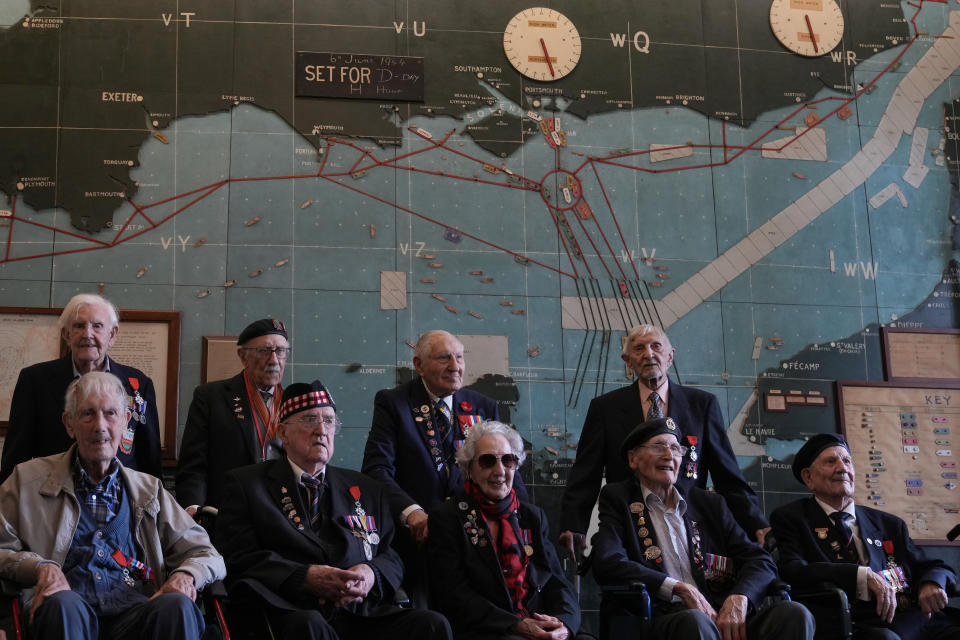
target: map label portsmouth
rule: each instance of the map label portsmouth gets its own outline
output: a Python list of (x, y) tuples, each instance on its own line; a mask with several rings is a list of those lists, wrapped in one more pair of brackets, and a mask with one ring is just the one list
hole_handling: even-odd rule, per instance
[(423, 57), (396, 56), (365, 54), (341, 53), (296, 52), (296, 97), (318, 97), (422, 102), (424, 98), (424, 64)]

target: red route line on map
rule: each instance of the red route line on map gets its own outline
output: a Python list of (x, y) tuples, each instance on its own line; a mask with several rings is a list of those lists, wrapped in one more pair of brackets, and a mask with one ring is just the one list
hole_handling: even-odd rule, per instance
[[(4, 259), (0, 263), (52, 256), (113, 247), (150, 231), (199, 202), (225, 185), (238, 182), (301, 179), (319, 177), (440, 226), (453, 230), (469, 238), (569, 277), (579, 278), (579, 273), (552, 207), (547, 203), (548, 209), (573, 270), (573, 275), (443, 223), (430, 217), (333, 179), (376, 167), (385, 167), (489, 185), (531, 191), (542, 189), (542, 184), (512, 172), (505, 172), (525, 184), (507, 184), (436, 171), (400, 166), (396, 162), (429, 151), (430, 147), (397, 156), (390, 160), (378, 160), (370, 152), (351, 142), (330, 138), (319, 172), (315, 174), (230, 178), (140, 207), (130, 199), (126, 200), (136, 209), (110, 243), (17, 217), (15, 211), (17, 199), (14, 195)], [(907, 2), (917, 10), (910, 19), (915, 33), (901, 52), (866, 85), (850, 98), (829, 97), (802, 104), (780, 121), (747, 145), (728, 145), (726, 139), (726, 123), (721, 121), (723, 145), (686, 144), (663, 148), (658, 151), (686, 148), (723, 149), (723, 161), (659, 169), (650, 169), (626, 164), (600, 157), (589, 157), (570, 174), (576, 175), (589, 164), (593, 171), (637, 279), (639, 274), (597, 168), (596, 163), (655, 174), (720, 166), (732, 162), (748, 151), (763, 151), (757, 144), (807, 107), (829, 101), (840, 101), (840, 105), (817, 121), (822, 122), (859, 98), (899, 61), (920, 36), (929, 34), (917, 30), (916, 19), (924, 2), (946, 3), (946, 0), (920, 0), (920, 4)], [(15, 220), (98, 244), (96, 246), (10, 258)], [(343, 173), (323, 174), (331, 151), (336, 142), (355, 149), (360, 155), (350, 170)], [(155, 223), (143, 211), (196, 193), (202, 194)], [(410, 131), (432, 144), (432, 149), (441, 148), (487, 167), (489, 163), (447, 146), (447, 142), (456, 130), (451, 130), (438, 142), (420, 132), (420, 128), (408, 127)], [(151, 226), (120, 240), (121, 236), (137, 215), (143, 216)], [(608, 274), (613, 275), (578, 215), (578, 222)], [(598, 230), (620, 271), (626, 277), (595, 214), (593, 218)], [(779, 147), (769, 147), (775, 151), (781, 151), (814, 128), (809, 126), (805, 131), (791, 138)], [(618, 159), (646, 155), (649, 150), (611, 156)], [(561, 167), (560, 147), (555, 147), (556, 167)], [(373, 163), (361, 169), (356, 169), (367, 156)], [(584, 265), (592, 278), (592, 272), (585, 256)], [(728, 150), (738, 150), (733, 156), (728, 156)]]

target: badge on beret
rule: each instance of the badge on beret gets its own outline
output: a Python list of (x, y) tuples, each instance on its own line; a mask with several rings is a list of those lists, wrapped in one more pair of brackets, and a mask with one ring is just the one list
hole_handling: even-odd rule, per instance
[(668, 417), (667, 419), (666, 417), (666, 427), (672, 431), (676, 430), (677, 426), (673, 419)]

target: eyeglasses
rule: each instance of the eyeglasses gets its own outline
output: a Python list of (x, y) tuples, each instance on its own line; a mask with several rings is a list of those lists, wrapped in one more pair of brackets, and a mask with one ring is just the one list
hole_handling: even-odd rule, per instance
[(688, 450), (688, 447), (674, 444), (668, 445), (660, 443), (645, 445), (638, 445), (643, 448), (647, 448), (653, 451), (658, 455), (662, 455), (668, 451), (675, 457), (681, 457), (685, 456)]
[(511, 453), (501, 455), (491, 454), (482, 454), (477, 457), (477, 462), (480, 467), (484, 469), (492, 468), (499, 460), (505, 469), (517, 469), (519, 462), (519, 457)]
[(257, 357), (264, 358), (269, 358), (271, 354), (276, 355), (279, 360), (284, 360), (288, 358), (291, 352), (291, 348), (287, 347), (241, 347), (241, 349), (249, 351), (254, 351)]
[(324, 417), (313, 415), (308, 415), (295, 420), (286, 421), (291, 424), (299, 424), (314, 430), (318, 425), (322, 425), (324, 431), (333, 431), (335, 435), (339, 433), (343, 424), (338, 418), (332, 417)]

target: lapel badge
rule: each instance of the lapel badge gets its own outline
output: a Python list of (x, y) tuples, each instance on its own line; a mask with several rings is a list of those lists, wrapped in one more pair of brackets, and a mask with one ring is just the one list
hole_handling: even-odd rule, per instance
[(638, 529), (638, 535), (643, 538), (647, 538), (649, 535), (649, 531), (646, 527), (642, 526)]
[(873, 544), (873, 540), (869, 537), (868, 538), (867, 536), (866, 541), (868, 545), (872, 545)]
[(473, 407), (472, 404), (466, 401), (464, 401), (460, 403), (460, 409), (463, 411), (468, 412), (473, 411)]
[(644, 503), (637, 501), (639, 502), (634, 502), (629, 505), (629, 510), (633, 513), (638, 514), (644, 512)]
[(420, 408), (420, 412), (424, 414), (430, 413), (429, 412), (429, 407), (427, 404), (423, 404)]
[(655, 560), (659, 558), (661, 554), (661, 550), (656, 546), (650, 546), (645, 549), (644, 554), (646, 559), (651, 560)]
[(414, 418), (416, 422), (421, 422), (423, 421), (423, 417), (418, 415)]
[(828, 533), (828, 528), (815, 528), (815, 533), (816, 531), (817, 537), (821, 540), (826, 540)]
[(668, 417), (667, 419), (666, 417), (666, 426), (669, 430), (673, 431), (677, 429), (677, 426), (673, 419)]
[(288, 489), (284, 486), (282, 487), (281, 488), (281, 492), (282, 494), (286, 494), (288, 493)]
[(468, 504), (464, 501), (458, 502), (458, 506), (460, 510), (465, 511), (468, 509)]
[(838, 552), (840, 550), (840, 546), (839, 542), (835, 541), (831, 541), (830, 545), (833, 550)]

